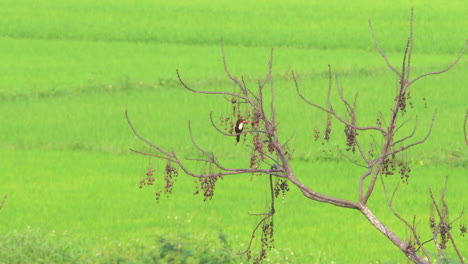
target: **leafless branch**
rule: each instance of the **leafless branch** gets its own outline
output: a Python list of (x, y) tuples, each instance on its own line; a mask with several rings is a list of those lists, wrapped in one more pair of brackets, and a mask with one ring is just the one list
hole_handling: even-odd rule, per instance
[[(413, 218), (413, 224), (410, 223), (405, 219), (397, 212), (393, 206), (393, 201), (399, 187), (399, 183), (398, 182), (394, 189), (390, 198), (388, 195), (388, 193), (383, 176), (380, 177), (382, 184), (384, 193), (387, 201), (387, 205), (390, 209), (394, 215), (396, 217), (407, 226), (408, 229), (412, 232), (412, 236), (416, 241), (416, 243), (423, 252), (423, 253), (429, 261), (430, 263), (430, 256), (420, 240), (419, 236), (416, 229), (415, 220), (415, 215)], [(414, 250), (417, 251), (417, 249)]]
[[(445, 201), (445, 196), (447, 188), (448, 182), (448, 177), (446, 177), (444, 186), (442, 190), (440, 201), (442, 209), (439, 207), (434, 196), (432, 189), (430, 187), (429, 190), (430, 196), (432, 201), (432, 205), (435, 209), (439, 218), (439, 222), (436, 229), (435, 229), (433, 234), (434, 242), (438, 251), (439, 256), (439, 260), (443, 260), (443, 254), (442, 249), (444, 248), (447, 241), (446, 238), (448, 238), (452, 244), (453, 247), (458, 256), (461, 263), (465, 263), (463, 257), (459, 251), (454, 239), (450, 231), (450, 225), (454, 221), (450, 222), (448, 218), (449, 210), (447, 205)], [(439, 244), (437, 237), (438, 234), (441, 234), (442, 240)], [(460, 215), (457, 219), (463, 214), (463, 210)]]
[[(225, 168), (220, 165), (214, 158), (210, 159), (210, 163), (215, 165), (223, 171), (218, 173), (208, 174), (198, 174), (194, 173), (186, 168), (186, 167), (174, 152), (168, 152), (163, 150), (163, 149), (152, 143), (145, 138), (138, 134), (128, 116), (128, 111), (125, 112), (128, 123), (135, 135), (141, 140), (160, 152), (163, 155), (158, 155), (131, 149), (129, 149), (133, 152), (147, 156), (155, 157), (176, 163), (185, 173), (193, 177), (200, 178), (207, 178), (224, 176), (231, 175), (255, 173), (264, 173), (269, 175), (273, 175), (277, 177), (284, 177), (282, 169), (274, 169), (276, 170), (268, 169), (237, 169)], [(206, 154), (207, 152), (203, 150), (202, 152)], [(194, 145), (199, 148), (196, 144)], [(195, 143), (194, 141), (191, 142)]]
[(411, 59), (413, 52), (413, 27), (414, 11), (412, 7), (411, 11), (410, 20), (410, 25), (409, 42), (410, 42), (408, 54), (407, 64), (406, 68), (407, 68), (406, 80), (409, 80), (411, 71)]
[(380, 54), (384, 59), (387, 65), (392, 71), (396, 73), (399, 78), (402, 79), (403, 76), (402, 75), (390, 62), (387, 56), (383, 50), (381, 48), (379, 44), (376, 36), (374, 30), (371, 20), (369, 19), (368, 21), (372, 36), (373, 39), (377, 49)]
[(391, 144), (393, 145), (391, 146), (394, 146), (414, 136), (415, 133), (417, 129), (418, 125), (418, 117), (416, 117), (416, 119), (414, 127), (412, 132), (407, 136), (399, 140), (397, 140)]
[(218, 91), (199, 91), (191, 88), (185, 83), (180, 75), (178, 68), (176, 71), (179, 81), (183, 86), (186, 89), (190, 91), (195, 93), (208, 94), (227, 95), (241, 99), (247, 101), (248, 103), (252, 103), (250, 99), (247, 94), (241, 95), (235, 93)]
[(422, 78), (427, 76), (441, 74), (446, 72), (456, 65), (464, 54), (468, 46), (468, 39), (459, 55), (449, 66), (444, 69), (440, 71), (431, 72), (420, 75), (408, 83), (408, 86), (412, 85), (413, 83)]
[(355, 141), (356, 145), (357, 146), (362, 159), (369, 165), (371, 164), (371, 161), (370, 161), (365, 153), (364, 149), (362, 147), (358, 138), (356, 137)]
[(362, 127), (354, 125), (355, 124), (350, 123), (344, 119), (335, 112), (332, 107), (329, 109), (327, 109), (310, 101), (304, 97), (300, 91), (298, 83), (296, 78), (294, 72), (292, 72), (292, 77), (295, 84), (296, 90), (298, 94), (306, 103), (319, 109), (327, 113), (332, 115), (338, 119), (341, 122), (346, 125), (358, 130), (375, 130), (379, 131), (383, 134), (387, 133), (386, 132), (386, 131), (379, 127), (373, 126)]
[(362, 201), (364, 200), (364, 196), (363, 192), (364, 186), (364, 180), (370, 175), (371, 175), (374, 169), (374, 165), (372, 164), (373, 165), (369, 166), (368, 170), (362, 175), (361, 176), (359, 180), (359, 200)]
[(247, 89), (245, 87), (242, 82), (241, 82), (231, 74), (229, 70), (227, 65), (228, 65), (226, 61), (226, 57), (224, 49), (224, 40), (222, 40), (221, 44), (222, 58), (225, 71), (227, 75), (232, 81), (238, 85), (245, 97), (248, 97), (247, 93)]
[(467, 109), (464, 120), (464, 137), (466, 145), (468, 146), (468, 142), (467, 127), (468, 111), (468, 107)]
[(338, 150), (341, 155), (345, 158), (351, 163), (357, 166), (362, 167), (367, 169), (368, 168), (368, 164), (367, 166), (359, 163), (353, 160), (347, 155), (338, 147), (337, 148)]
[(128, 113), (128, 109), (127, 111), (126, 109), (125, 114), (127, 121), (135, 136), (153, 148), (165, 155), (165, 156), (172, 157), (172, 154), (168, 152), (165, 151), (151, 142), (139, 135), (139, 133), (137, 132), (129, 118)]
[(7, 198), (7, 194), (5, 194), (3, 198), (1, 203), (0, 204), (0, 209), (3, 207)]
[[(249, 215), (260, 216), (264, 216), (258, 223), (255, 227), (250, 238), (249, 242), (245, 251), (236, 253), (238, 255), (250, 254), (251, 250), (252, 243), (255, 237), (255, 235), (258, 231), (259, 227), (263, 225), (267, 220), (272, 219), (275, 213), (275, 197), (273, 183), (273, 179), (271, 175), (270, 175), (269, 179), (270, 195), (270, 199), (271, 199), (269, 211), (267, 213), (257, 214), (251, 214)], [(260, 257), (259, 261), (255, 261), (255, 263), (260, 263), (263, 258), (261, 257)], [(265, 245), (265, 241), (262, 241), (262, 249)], [(271, 235), (273, 235), (273, 231), (273, 230), (269, 231), (272, 232)], [(273, 228), (273, 225), (271, 225), (271, 228)]]
[[(421, 140), (411, 144), (405, 146), (398, 149), (394, 151), (389, 152), (388, 155), (396, 154), (414, 146), (424, 143), (429, 137), (432, 131), (433, 126), (435, 119), (435, 118), (437, 111), (435, 111), (433, 115), (430, 127), (428, 132), (425, 137)], [(395, 143), (391, 145), (395, 145), (397, 143)]]

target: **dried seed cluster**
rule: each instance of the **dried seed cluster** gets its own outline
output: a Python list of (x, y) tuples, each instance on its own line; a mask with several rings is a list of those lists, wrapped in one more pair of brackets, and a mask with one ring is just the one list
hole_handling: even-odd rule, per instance
[[(406, 113), (407, 106), (407, 102), (409, 103), (410, 107), (410, 108), (414, 108), (413, 102), (409, 100), (413, 97), (411, 97), (411, 93), (409, 92), (408, 92), (400, 95), (400, 98), (398, 106), (402, 114)], [(397, 100), (398, 100), (398, 98), (394, 99)]]
[(355, 152), (356, 144), (356, 136), (359, 134), (355, 131), (357, 130), (351, 126), (346, 125), (344, 131), (346, 135), (347, 141), (347, 146), (346, 151), (352, 151), (353, 153)]
[(314, 132), (314, 137), (315, 141), (319, 141), (318, 140), (320, 137), (320, 131), (314, 128), (313, 130)]
[[(253, 259), (253, 263), (255, 264), (262, 263), (262, 261), (266, 259), (267, 255), (267, 252), (273, 248), (274, 248), (274, 224), (272, 218), (269, 218), (268, 220), (264, 222), (262, 226), (261, 247), (259, 253), (259, 255), (254, 257)], [(252, 258), (252, 253), (250, 249), (246, 252), (247, 259), (249, 262)]]
[(401, 161), (397, 161), (395, 153), (392, 156), (386, 159), (383, 163), (380, 171), (382, 175), (394, 175), (397, 170), (397, 168), (400, 175), (402, 182), (408, 184), (410, 175), (411, 169), (408, 162)]
[[(194, 195), (200, 194), (199, 193), (201, 188), (202, 191), (203, 189), (203, 193), (204, 201), (212, 200), (211, 199), (213, 198), (214, 194), (215, 184), (219, 178), (223, 179), (220, 177), (209, 177), (207, 178), (200, 178), (198, 179), (199, 183), (199, 187), (198, 184), (195, 188), (195, 192)], [(196, 180), (195, 183), (197, 182)]]
[[(171, 165), (171, 162), (167, 162), (165, 167), (164, 174), (165, 186), (160, 189), (157, 189), (155, 193), (155, 199), (158, 203), (160, 199), (162, 194), (166, 194), (168, 196), (172, 193), (173, 187), (178, 175), (178, 171), (177, 168), (176, 168)], [(154, 185), (158, 176), (155, 177), (154, 173), (155, 175), (156, 170), (152, 168), (150, 168), (145, 174), (144, 178), (140, 180), (139, 184), (139, 188), (143, 188), (143, 186), (148, 185)]]
[(410, 242), (409, 240), (408, 245), (406, 248), (406, 254), (414, 254), (416, 251), (415, 247), (415, 243), (411, 241)]
[(464, 224), (460, 224), (460, 236), (464, 237), (467, 232), (467, 229), (465, 225)]
[(332, 119), (331, 115), (327, 115), (327, 122), (325, 130), (324, 137), (325, 141), (329, 142), (330, 138), (330, 135), (332, 131), (331, 127), (332, 123), (331, 121)]
[(139, 183), (139, 187), (140, 189), (143, 188), (144, 185), (153, 185), (155, 179), (153, 175), (153, 174), (155, 171), (155, 169), (148, 169), (148, 170), (145, 175), (147, 176), (142, 179), (141, 179)]
[(277, 179), (275, 182), (274, 191), (274, 195), (277, 199), (280, 194), (281, 193), (284, 198), (286, 194), (289, 190), (288, 181), (287, 179)]

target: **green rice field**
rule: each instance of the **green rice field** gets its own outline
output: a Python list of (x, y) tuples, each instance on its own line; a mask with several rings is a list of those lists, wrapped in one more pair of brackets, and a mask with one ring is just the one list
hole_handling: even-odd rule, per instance
[[(269, 183), (266, 177), (245, 175), (227, 177), (217, 183), (213, 200), (204, 203), (202, 195), (194, 196), (194, 178), (180, 174), (171, 197), (155, 201), (155, 190), (164, 186), (162, 177), (152, 186), (138, 187), (148, 169), (164, 170), (165, 163), (130, 152), (128, 148), (150, 150), (132, 134), (124, 115), (126, 110), (140, 134), (163, 147), (184, 156), (199, 157), (190, 140), (188, 125), (189, 119), (198, 144), (211, 151), (228, 167), (249, 167), (247, 145), (235, 145), (232, 137), (225, 137), (212, 128), (209, 117), (211, 111), (215, 118), (231, 114), (231, 107), (222, 96), (193, 94), (178, 83), (176, 69), (193, 89), (232, 91), (234, 86), (226, 76), (223, 67), (220, 44), (223, 39), (230, 72), (243, 77), (252, 89), (266, 74), (271, 47), (274, 51), (273, 77), (275, 84), (278, 130), (282, 141), (294, 136), (289, 144), (294, 150), (292, 166), (299, 179), (319, 192), (353, 200), (358, 200), (358, 180), (363, 169), (351, 164), (335, 151), (343, 129), (337, 122), (333, 123), (332, 142), (314, 141), (314, 129), (324, 130), (327, 116), (303, 103), (296, 92), (290, 71), (295, 72), (302, 91), (309, 100), (325, 105), (328, 83), (328, 63), (337, 75), (346, 97), (351, 98), (358, 92), (358, 125), (374, 125), (379, 112), (389, 116), (398, 82), (376, 50), (368, 25), (371, 18), (379, 42), (393, 64), (399, 68), (408, 36), (410, 9), (414, 8), (414, 47), (412, 76), (445, 68), (458, 56), (468, 38), (468, 4), (464, 1), (341, 1), (218, 1), (86, 0), (65, 2), (56, 0), (1, 0), (0, 5), (0, 199), (8, 195), (0, 212), (0, 263), (246, 263), (246, 259), (231, 253), (245, 250), (249, 237), (260, 218), (248, 214), (266, 212), (269, 200)], [(422, 79), (412, 86), (412, 108), (404, 116), (410, 120), (401, 130), (401, 136), (411, 132), (416, 116), (420, 122), (414, 140), (425, 138), (435, 109), (437, 114), (429, 141), (405, 152), (404, 157), (411, 165), (409, 184), (401, 184), (394, 206), (410, 221), (415, 214), (422, 239), (429, 238), (430, 186), (438, 196), (447, 175), (449, 180), (446, 198), (452, 220), (468, 205), (468, 148), (464, 141), (463, 122), (468, 104), (468, 53), (447, 73)], [(265, 263), (407, 263), (406, 257), (358, 212), (308, 200), (292, 187), (285, 198), (277, 202), (275, 220), (275, 246)], [(372, 211), (403, 239), (410, 238), (410, 231), (390, 213), (380, 183), (370, 201)], [(452, 227), (462, 256), (468, 257), (468, 237), (460, 237), (459, 224), (468, 222), (466, 215)], [(331, 101), (339, 112), (345, 111), (334, 88)], [(399, 176), (386, 178), (388, 186), (396, 186)], [(253, 250), (261, 248), (259, 238), (254, 240)], [(429, 246), (432, 255), (437, 256), (435, 248)]]

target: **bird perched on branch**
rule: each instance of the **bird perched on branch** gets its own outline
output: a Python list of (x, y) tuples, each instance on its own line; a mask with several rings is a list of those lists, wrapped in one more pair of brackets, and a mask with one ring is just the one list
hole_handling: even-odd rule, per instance
[[(242, 132), (244, 128), (244, 124), (250, 124), (253, 122), (242, 119), (239, 119), (236, 123), (236, 125), (235, 130), (236, 134), (238, 134)], [(240, 135), (237, 135), (236, 139), (236, 140), (238, 143), (240, 139)]]

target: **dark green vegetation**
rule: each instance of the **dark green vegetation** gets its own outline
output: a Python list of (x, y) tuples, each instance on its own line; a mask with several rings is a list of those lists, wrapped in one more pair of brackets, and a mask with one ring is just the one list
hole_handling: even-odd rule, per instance
[[(197, 142), (234, 166), (246, 166), (249, 162), (235, 156), (243, 151), (242, 145), (234, 146), (232, 139), (218, 135), (209, 123), (208, 114), (231, 111), (223, 98), (196, 95), (182, 89), (176, 80), (175, 69), (179, 68), (183, 77), (192, 87), (205, 90), (220, 89), (232, 90), (232, 86), (223, 73), (219, 40), (224, 37), (228, 62), (234, 75), (243, 75), (252, 86), (266, 72), (270, 47), (275, 47), (274, 74), (277, 96), (277, 113), (284, 139), (297, 132), (291, 143), (295, 150), (296, 174), (319, 191), (355, 200), (359, 169), (327, 150), (334, 149), (333, 144), (323, 146), (313, 140), (313, 128), (323, 130), (326, 116), (303, 104), (295, 93), (290, 71), (296, 72), (304, 94), (318, 103), (325, 103), (328, 63), (339, 76), (346, 95), (351, 97), (359, 91), (358, 122), (374, 124), (377, 111), (387, 112), (398, 82), (375, 50), (367, 23), (372, 18), (378, 39), (395, 65), (401, 58), (406, 40), (410, 7), (403, 1), (391, 1), (391, 5), (357, 0), (347, 7), (340, 1), (310, 3), (306, 1), (231, 2), (191, 1), (172, 3), (155, 3), (151, 1), (82, 1), (66, 4), (61, 1), (3, 0), (0, 5), (0, 198), (7, 192), (9, 197), (0, 212), (0, 252), (12, 252), (8, 257), (23, 256), (25, 262), (49, 252), (47, 261), (122, 262), (146, 261), (135, 257), (157, 256), (169, 239), (192, 244), (182, 247), (187, 251), (208, 254), (238, 261), (237, 256), (227, 256), (222, 249), (242, 250), (257, 219), (246, 214), (264, 211), (268, 196), (267, 178), (228, 178), (218, 184), (214, 200), (204, 204), (201, 197), (193, 196), (193, 179), (181, 175), (172, 197), (155, 204), (153, 188), (137, 189), (149, 166), (161, 171), (164, 166), (128, 152), (129, 147), (141, 147), (126, 124), (123, 113), (127, 108), (140, 133), (164, 146), (185, 154), (195, 153), (188, 136), (187, 120), (191, 119)], [(454, 69), (444, 75), (431, 77), (414, 86), (412, 99), (415, 109), (408, 112), (408, 117), (419, 115), (420, 128), (417, 138), (425, 137), (434, 108), (439, 109), (430, 141), (407, 152), (407, 157), (413, 164), (410, 184), (403, 186), (395, 205), (407, 218), (419, 213), (420, 229), (428, 231), (429, 205), (428, 187), (440, 188), (446, 175), (450, 177), (447, 198), (454, 218), (468, 203), (466, 195), (468, 152), (463, 140), (462, 122), (467, 105), (468, 60), (465, 56)], [(272, 262), (317, 263), (334, 261), (338, 263), (403, 262), (404, 258), (357, 213), (306, 200), (293, 189), (277, 208), (276, 227), (276, 244), (279, 254), (271, 253)], [(456, 57), (468, 35), (468, 6), (465, 1), (433, 2), (420, 1), (415, 4), (415, 54), (413, 58), (414, 74), (441, 69)], [(371, 202), (382, 205), (376, 214), (389, 216), (385, 222), (404, 236), (406, 231), (385, 206), (384, 195), (376, 195)], [(10, 251), (12, 243), (23, 243), (25, 250), (18, 253)], [(45, 249), (30, 257), (26, 245), (39, 250), (39, 245)], [(467, 243), (459, 243), (462, 252), (468, 252)], [(333, 133), (340, 134), (343, 128), (333, 126)], [(220, 235), (227, 237), (228, 243), (219, 242)], [(52, 259), (58, 254), (64, 259)]]

